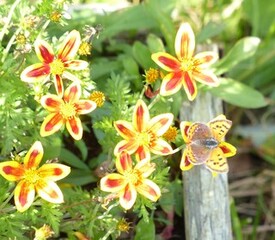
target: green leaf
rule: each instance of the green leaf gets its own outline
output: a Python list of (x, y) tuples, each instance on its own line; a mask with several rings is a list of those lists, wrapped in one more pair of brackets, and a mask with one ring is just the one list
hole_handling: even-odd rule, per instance
[(151, 59), (151, 53), (146, 45), (145, 45), (140, 42), (136, 41), (133, 46), (133, 55), (137, 62), (141, 65), (143, 69), (148, 69), (154, 65), (153, 61)]
[(144, 221), (144, 218), (142, 218), (139, 222), (136, 227), (136, 234), (134, 240), (150, 240), (155, 239), (155, 226), (153, 220), (150, 218), (148, 222)]
[(146, 40), (146, 42), (151, 53), (164, 52), (165, 52), (165, 48), (163, 43), (161, 39), (162, 38), (160, 38), (153, 34), (149, 34)]
[(86, 171), (81, 169), (77, 170), (74, 169), (70, 174), (69, 176), (64, 179), (64, 182), (69, 183), (80, 186), (81, 185), (85, 185), (90, 183), (97, 182), (98, 180), (98, 178), (93, 175), (91, 171)]
[(134, 59), (132, 58), (134, 57), (129, 56), (124, 54), (124, 55), (121, 56), (122, 61), (125, 71), (130, 75), (138, 76), (139, 74), (139, 69), (138, 65)]
[(206, 25), (197, 36), (196, 39), (197, 42), (200, 43), (205, 41), (206, 40), (219, 34), (225, 29), (225, 24), (223, 23), (218, 23), (220, 24), (213, 22), (208, 22)]
[(263, 107), (267, 105), (267, 103), (263, 95), (258, 91), (242, 83), (241, 83), (229, 78), (221, 78), (221, 82), (219, 86), (214, 88), (209, 89), (209, 90), (214, 96), (218, 97), (231, 104), (234, 105), (245, 108), (258, 108)]
[(237, 42), (229, 52), (218, 62), (214, 65), (215, 69), (215, 73), (218, 75), (222, 74), (228, 71), (233, 67), (242, 61), (254, 55), (260, 43), (260, 39), (256, 37), (245, 37)]
[(71, 166), (78, 168), (78, 169), (89, 170), (89, 167), (79, 158), (74, 154), (68, 150), (63, 148), (64, 149), (61, 149), (60, 157), (59, 157), (61, 161), (70, 165)]

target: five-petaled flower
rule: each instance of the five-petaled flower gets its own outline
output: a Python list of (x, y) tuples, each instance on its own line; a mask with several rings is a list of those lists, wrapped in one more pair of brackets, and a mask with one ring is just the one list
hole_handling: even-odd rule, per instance
[(92, 111), (96, 108), (96, 103), (90, 100), (79, 100), (81, 95), (81, 88), (79, 83), (74, 82), (65, 90), (63, 98), (61, 96), (50, 94), (46, 95), (41, 98), (41, 105), (51, 113), (44, 119), (44, 120), (41, 126), (40, 131), (41, 136), (45, 137), (50, 135), (56, 132), (65, 124), (67, 129), (72, 137), (76, 140), (81, 140), (83, 133), (83, 129), (79, 115), (88, 113)]
[(164, 96), (172, 95), (180, 90), (183, 85), (186, 93), (189, 100), (194, 100), (197, 94), (197, 90), (196, 81), (211, 86), (217, 86), (219, 82), (218, 78), (207, 68), (218, 59), (218, 55), (215, 52), (207, 51), (199, 53), (193, 56), (195, 48), (195, 37), (193, 31), (191, 27), (188, 23), (183, 23), (180, 27), (177, 33), (175, 40), (175, 51), (177, 58), (176, 58), (169, 54), (164, 52), (160, 52), (152, 54), (152, 58), (160, 67), (169, 72), (163, 79), (162, 84), (160, 90), (160, 94)]
[(230, 144), (224, 141), (224, 137), (230, 128), (233, 123), (223, 115), (220, 115), (214, 119), (206, 124), (197, 122), (193, 123), (189, 122), (181, 122), (180, 126), (182, 137), (186, 144), (182, 157), (180, 165), (180, 168), (184, 171), (191, 169), (193, 165), (197, 165), (204, 164), (206, 168), (215, 173), (223, 173), (228, 172), (228, 166), (226, 158), (232, 156), (236, 154), (236, 148)]
[(155, 164), (145, 160), (139, 162), (133, 167), (131, 156), (124, 150), (121, 154), (119, 154), (116, 160), (116, 168), (119, 173), (112, 173), (107, 175), (101, 179), (100, 183), (100, 187), (102, 191), (110, 192), (116, 194), (119, 199), (120, 204), (123, 208), (127, 210), (131, 208), (134, 204), (137, 197), (137, 192), (152, 201), (156, 202), (160, 198), (161, 194), (160, 188), (152, 181), (147, 178), (152, 174), (155, 169)]
[(39, 81), (46, 82), (52, 73), (57, 94), (62, 96), (64, 90), (62, 77), (74, 81), (80, 81), (78, 78), (66, 70), (81, 70), (85, 69), (88, 65), (87, 61), (79, 60), (71, 60), (76, 54), (80, 45), (81, 41), (80, 35), (78, 31), (72, 30), (65, 39), (60, 48), (58, 52), (56, 58), (52, 48), (46, 41), (42, 40), (37, 40), (35, 43), (35, 49), (37, 56), (41, 62), (32, 65), (28, 67), (21, 73), (21, 77), (22, 81), (32, 83)]
[(167, 113), (161, 114), (150, 119), (149, 111), (147, 107), (143, 100), (138, 100), (133, 113), (132, 123), (123, 120), (119, 120), (114, 123), (114, 125), (117, 131), (124, 139), (117, 144), (114, 150), (114, 154), (116, 155), (126, 149), (130, 154), (136, 153), (136, 160), (139, 161), (145, 159), (150, 160), (150, 152), (151, 152), (157, 155), (169, 155), (173, 151), (171, 147), (161, 136), (167, 131), (173, 120), (173, 116), (171, 113)]
[(0, 173), (3, 177), (9, 181), (19, 181), (14, 191), (14, 198), (16, 207), (18, 211), (22, 212), (26, 210), (30, 207), (34, 200), (35, 196), (35, 191), (42, 198), (47, 201), (53, 203), (63, 203), (63, 194), (58, 186), (55, 181), (65, 178), (70, 172), (70, 167), (66, 166), (62, 164), (55, 163), (51, 163), (45, 164), (39, 168), (39, 165), (42, 159), (43, 155), (43, 148), (40, 142), (36, 141), (27, 153), (23, 160), (23, 164), (16, 161), (8, 161), (0, 163)]

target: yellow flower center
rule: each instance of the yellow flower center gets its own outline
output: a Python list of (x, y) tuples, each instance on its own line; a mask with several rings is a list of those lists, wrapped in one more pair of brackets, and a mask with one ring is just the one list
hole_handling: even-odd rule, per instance
[(145, 71), (145, 74), (146, 82), (150, 84), (154, 83), (158, 78), (159, 78), (160, 74), (158, 70), (153, 68), (148, 69), (150, 70)]
[(185, 58), (181, 60), (181, 69), (182, 71), (186, 71), (186, 72), (194, 70), (196, 67), (195, 63), (193, 58), (189, 59), (187, 58)]
[(37, 170), (35, 169), (29, 169), (25, 171), (24, 177), (27, 182), (31, 184), (35, 184), (36, 182), (40, 180), (40, 177)]
[(63, 117), (63, 118), (68, 119), (69, 119), (76, 116), (77, 110), (74, 104), (72, 103), (63, 103), (60, 109), (60, 112)]
[(16, 36), (16, 42), (21, 45), (24, 45), (27, 41), (27, 39), (24, 34), (20, 33)]
[(50, 66), (51, 73), (55, 75), (60, 75), (64, 72), (65, 68), (64, 63), (59, 59), (54, 60), (52, 63), (49, 64)]
[(156, 135), (150, 131), (145, 131), (147, 132), (142, 132), (138, 134), (136, 140), (139, 146), (140, 145), (141, 145), (149, 147), (153, 144), (156, 139)]
[(123, 218), (119, 220), (117, 224), (117, 229), (121, 232), (127, 232), (127, 234), (130, 228), (130, 223), (126, 221), (127, 220)]
[(54, 12), (50, 15), (50, 20), (54, 22), (59, 22), (62, 16), (63, 15), (59, 12), (56, 11)]
[(97, 108), (98, 107), (104, 106), (103, 105), (105, 101), (105, 96), (103, 92), (99, 91), (95, 91), (90, 95), (89, 99), (93, 101), (97, 104)]
[(124, 176), (127, 182), (135, 186), (136, 186), (140, 185), (143, 179), (141, 172), (135, 169), (131, 169), (133, 170), (126, 171), (124, 174)]
[(168, 127), (170, 128), (161, 136), (164, 138), (168, 141), (174, 141), (176, 139), (177, 133), (177, 128), (173, 126)]
[(87, 42), (82, 42), (79, 47), (78, 52), (79, 55), (85, 55), (83, 56), (89, 55), (91, 54), (91, 50), (92, 48), (91, 44), (90, 44)]

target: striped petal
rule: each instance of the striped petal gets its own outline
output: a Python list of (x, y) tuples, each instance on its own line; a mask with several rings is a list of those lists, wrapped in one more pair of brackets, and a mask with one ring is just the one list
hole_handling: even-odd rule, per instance
[(33, 202), (34, 201), (35, 193), (35, 189), (33, 184), (30, 184), (26, 181), (20, 181), (17, 185), (14, 191), (14, 199), (16, 207), (19, 212), (23, 212), (29, 208)]
[(181, 65), (180, 61), (171, 55), (167, 53), (163, 52), (158, 52), (160, 53), (153, 53), (151, 57), (154, 62), (159, 66), (166, 71), (170, 72), (179, 71), (181, 66)]
[(137, 132), (141, 132), (145, 130), (148, 123), (150, 119), (149, 111), (147, 106), (143, 100), (139, 99), (135, 107), (133, 115), (133, 124), (134, 128)]
[(21, 80), (25, 82), (31, 83), (40, 81), (44, 81), (45, 79), (49, 77), (50, 73), (50, 69), (49, 65), (41, 63), (37, 63), (27, 67), (28, 68), (24, 69), (20, 76)]
[(161, 139), (157, 139), (154, 143), (154, 145), (150, 147), (151, 152), (157, 155), (168, 155), (173, 153), (173, 149), (172, 148), (165, 140)]
[(236, 149), (234, 146), (226, 142), (221, 142), (219, 145), (219, 147), (222, 151), (225, 157), (231, 157), (235, 155), (237, 150)]
[(170, 73), (165, 76), (162, 82), (160, 90), (160, 95), (164, 96), (168, 96), (174, 94), (180, 90), (182, 86), (183, 78), (183, 72), (173, 72), (175, 73)]
[(95, 109), (96, 109), (97, 106), (95, 102), (90, 100), (79, 100), (75, 105), (77, 109), (77, 113), (80, 114), (86, 114), (91, 112)]
[(51, 113), (45, 118), (41, 126), (40, 130), (40, 134), (43, 138), (44, 137), (48, 136), (56, 132), (61, 128), (64, 123), (64, 120), (61, 114), (57, 113)]
[(150, 161), (151, 157), (150, 151), (148, 147), (144, 146), (139, 146), (136, 151), (135, 155), (136, 157), (136, 161), (139, 162), (144, 160), (145, 161)]
[(137, 196), (137, 194), (136, 189), (132, 186), (128, 184), (127, 184), (124, 190), (120, 196), (119, 202), (122, 207), (127, 210), (131, 208), (134, 204), (136, 200)]
[(63, 97), (64, 91), (63, 81), (60, 75), (55, 75), (53, 76), (54, 80), (54, 84), (56, 92), (58, 95), (59, 96)]
[(78, 117), (74, 117), (74, 118), (67, 119), (66, 123), (66, 127), (71, 136), (76, 140), (80, 140), (82, 138), (83, 134), (83, 129), (81, 121)]
[(24, 174), (24, 169), (22, 165), (16, 161), (6, 161), (1, 163), (0, 164), (0, 173), (3, 177), (9, 181), (17, 181), (21, 179)]
[(69, 174), (71, 170), (70, 167), (67, 166), (62, 164), (54, 163), (48, 163), (50, 164), (45, 164), (38, 169), (39, 176), (44, 179), (47, 180), (53, 181), (57, 181), (64, 178)]
[(210, 71), (204, 71), (206, 70), (198, 72), (199, 71), (193, 71), (192, 75), (193, 79), (203, 84), (214, 87), (218, 86), (220, 83), (219, 79), (218, 78), (214, 73)]
[(56, 183), (52, 181), (46, 181), (41, 179), (35, 184), (35, 188), (39, 196), (45, 200), (49, 202), (59, 204), (57, 203), (62, 203), (64, 202), (63, 195), (60, 189)]
[(188, 59), (192, 57), (194, 53), (195, 47), (195, 38), (194, 33), (189, 23), (183, 23), (178, 30), (175, 40), (175, 51), (178, 58), (179, 59), (188, 58)]
[(139, 161), (135, 166), (135, 170), (136, 168), (141, 174), (142, 172), (142, 177), (145, 178), (149, 177), (152, 173), (153, 172), (155, 171), (156, 165), (157, 164), (151, 163), (152, 162), (145, 160), (141, 160), (143, 161)]
[(127, 140), (134, 138), (136, 135), (135, 129), (134, 129), (132, 124), (126, 121), (122, 120), (119, 120), (114, 123), (115, 130), (116, 129), (120, 136)]
[(36, 169), (39, 165), (42, 159), (44, 153), (42, 145), (40, 141), (36, 141), (29, 150), (24, 158), (24, 165), (26, 169), (30, 169), (31, 168)]
[(60, 59), (64, 62), (73, 58), (76, 54), (80, 45), (81, 41), (80, 34), (78, 31), (74, 30), (72, 31), (71, 31), (65, 39), (58, 52), (58, 59)]
[(186, 148), (183, 152), (180, 164), (180, 168), (182, 171), (186, 171), (190, 170), (194, 166), (189, 160), (186, 153), (187, 153), (187, 152)]
[(192, 101), (194, 100), (197, 94), (197, 88), (196, 83), (190, 76), (188, 72), (184, 72), (184, 81), (182, 82), (186, 93), (189, 100)]
[(188, 137), (188, 130), (189, 128), (192, 124), (192, 122), (191, 122), (184, 121), (180, 123), (180, 126), (181, 134), (185, 143), (189, 143), (190, 141), (190, 139)]
[(57, 95), (51, 94), (47, 94), (49, 95), (42, 96), (40, 102), (43, 107), (50, 112), (58, 112), (60, 108), (60, 107), (63, 103), (63, 100), (59, 97)]
[(64, 95), (64, 101), (66, 102), (70, 102), (75, 103), (79, 101), (81, 94), (81, 88), (80, 84), (73, 82), (73, 83), (69, 85), (67, 89), (65, 90)]
[(112, 173), (107, 175), (102, 178), (101, 177), (100, 184), (100, 188), (102, 191), (109, 192), (118, 192), (122, 191), (125, 186), (126, 182), (124, 176), (121, 175), (117, 173)]
[(46, 64), (53, 62), (54, 58), (54, 53), (52, 48), (46, 41), (42, 40), (37, 40), (34, 45), (37, 56), (41, 62), (48, 63)]
[(118, 155), (116, 154), (120, 153), (125, 150), (130, 154), (132, 154), (137, 151), (138, 147), (138, 146), (135, 140), (134, 139), (129, 141), (127, 140), (123, 140), (119, 142), (116, 146), (114, 150), (114, 155)]
[(148, 128), (149, 129), (158, 136), (162, 136), (168, 129), (172, 123), (174, 115), (170, 113), (164, 113), (166, 114), (161, 114), (154, 117), (150, 120)]
[(160, 188), (159, 188), (157, 184), (156, 184), (152, 181), (148, 179), (144, 179), (142, 183), (143, 184), (138, 185), (137, 188), (137, 192), (150, 200), (155, 202), (160, 198), (161, 194)]
[(87, 68), (88, 66), (88, 62), (81, 60), (68, 60), (70, 61), (66, 61), (64, 64), (64, 65), (67, 69), (74, 70), (83, 70)]
[(204, 51), (206, 52), (201, 52), (195, 55), (194, 58), (195, 64), (200, 68), (205, 68), (216, 62), (218, 59), (219, 58), (217, 53), (210, 51)]
[(132, 169), (132, 160), (130, 155), (129, 155), (127, 151), (122, 151), (124, 152), (121, 152), (117, 158), (116, 163), (116, 168), (118, 172), (122, 174), (126, 171), (128, 171)]
[(79, 78), (78, 78), (74, 75), (67, 71), (64, 71), (62, 75), (63, 80), (64, 79), (68, 79), (72, 81), (80, 84), (81, 82)]

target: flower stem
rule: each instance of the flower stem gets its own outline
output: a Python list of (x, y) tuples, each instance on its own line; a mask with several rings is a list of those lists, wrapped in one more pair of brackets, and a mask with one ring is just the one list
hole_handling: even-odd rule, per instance
[(160, 94), (158, 94), (154, 99), (148, 106), (149, 111), (160, 99)]
[(2, 41), (5, 34), (8, 28), (13, 14), (16, 7), (20, 2), (22, 0), (16, 0), (11, 7), (6, 21), (4, 27), (3, 27), (1, 32), (0, 33), (0, 42)]
[(9, 195), (7, 199), (6, 198), (5, 202), (2, 203), (0, 207), (1, 210), (4, 209), (4, 208), (6, 205), (11, 199), (14, 195), (14, 191), (12, 191)]

